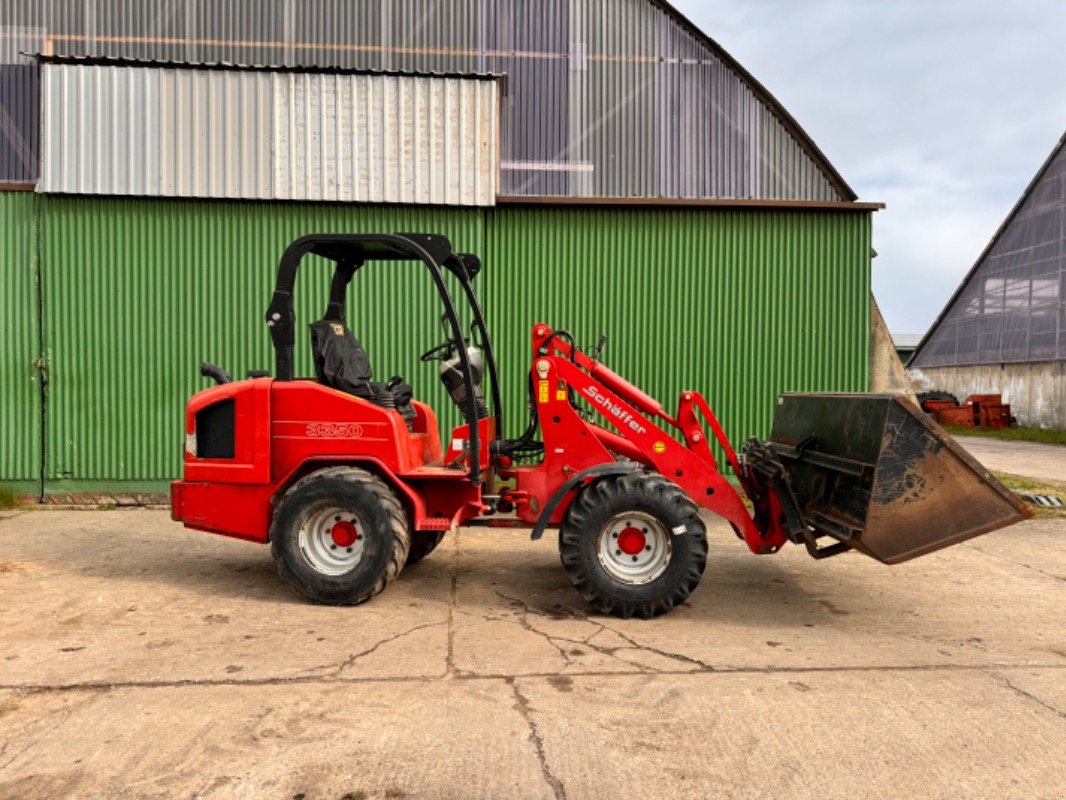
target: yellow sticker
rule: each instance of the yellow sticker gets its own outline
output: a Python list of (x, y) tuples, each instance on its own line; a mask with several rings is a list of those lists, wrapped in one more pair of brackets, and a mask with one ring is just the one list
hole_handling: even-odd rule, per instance
[(556, 392), (556, 401), (567, 401), (567, 394), (565, 390), (560, 390)]
[(538, 381), (538, 398), (540, 403), (547, 403), (549, 400), (549, 384), (547, 380)]
[(665, 442), (661, 441), (656, 441), (653, 446), (654, 453), (661, 454), (666, 451), (666, 446)]

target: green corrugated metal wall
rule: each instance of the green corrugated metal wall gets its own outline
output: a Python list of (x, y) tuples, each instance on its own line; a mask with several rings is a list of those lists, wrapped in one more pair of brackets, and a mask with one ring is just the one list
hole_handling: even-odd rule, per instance
[[(605, 361), (672, 408), (683, 387), (704, 390), (734, 439), (767, 432), (776, 394), (785, 390), (864, 390), (866, 386), (870, 263), (869, 214), (715, 209), (596, 209), (517, 207), (486, 210), (29, 197), (38, 204), (47, 350), (50, 374), (45, 454), (46, 489), (69, 490), (127, 482), (159, 482), (179, 473), (182, 407), (188, 395), (209, 383), (197, 375), (200, 360), (217, 362), (236, 376), (251, 368), (274, 368), (263, 317), (278, 258), (288, 241), (306, 232), (423, 230), (446, 233), (459, 248), (481, 253), (485, 264), (481, 287), (502, 368), (509, 434), (516, 435), (525, 419), (525, 372), (529, 364), (529, 329), (536, 320), (572, 330), (580, 343), (593, 344), (602, 331), (610, 336)], [(378, 378), (402, 372), (450, 425), (457, 416), (444, 398), (432, 366), (418, 363), (418, 352), (440, 341), (439, 305), (422, 269), (367, 269), (354, 280), (348, 318), (371, 354)], [(34, 326), (32, 234), (11, 260), (26, 265), (3, 274), (21, 274), (24, 344), (4, 343), (5, 370), (33, 378)], [(298, 319), (306, 323), (322, 316), (329, 270), (304, 270), (298, 283)], [(20, 453), (41, 447), (21, 420), (27, 411), (10, 414), (5, 402), (4, 431), (24, 437)], [(5, 481), (39, 465), (41, 458), (20, 456), (0, 473)], [(311, 373), (309, 350), (298, 342), (298, 372)], [(24, 391), (20, 401), (33, 414), (36, 395)]]
[(39, 355), (39, 302), (37, 264), (35, 249), (35, 194), (23, 192), (0, 192), (0, 309), (3, 315), (3, 334), (0, 338), (0, 481), (21, 484), (38, 479), (41, 461), (40, 444), (41, 423), (39, 375), (35, 365)]
[[(211, 383), (198, 375), (201, 360), (215, 362), (240, 378), (250, 369), (274, 369), (263, 315), (271, 294), (278, 259), (288, 242), (307, 232), (425, 230), (447, 233), (458, 246), (475, 250), (481, 245), (483, 220), (480, 212), (421, 208), (43, 198), (41, 258), (45, 274), (46, 339), (50, 374), (45, 478), (55, 488), (79, 488), (78, 481), (152, 481), (176, 476), (180, 470), (183, 404), (187, 396)], [(349, 319), (373, 357), (376, 375), (382, 379), (404, 372), (416, 386), (438, 388), (431, 368), (418, 362), (418, 346), (441, 340), (433, 286), (414, 264), (402, 270), (365, 270), (354, 281)], [(298, 322), (319, 320), (325, 308), (330, 274), (323, 263), (306, 264), (297, 281)], [(309, 346), (297, 347), (297, 374), (313, 375)], [(408, 343), (403, 333), (412, 321), (418, 337)]]
[[(602, 332), (610, 337), (603, 357), (608, 365), (656, 397), (673, 414), (682, 389), (703, 391), (734, 443), (769, 432), (777, 395), (784, 391), (863, 391), (867, 390), (871, 235), (869, 214), (709, 209), (572, 209), (512, 208), (495, 210), (487, 230), (489, 239), (486, 290), (508, 386), (520, 386), (529, 363), (528, 331), (536, 321), (570, 329), (580, 344), (593, 346)], [(518, 395), (512, 391), (509, 409), (514, 421)]]

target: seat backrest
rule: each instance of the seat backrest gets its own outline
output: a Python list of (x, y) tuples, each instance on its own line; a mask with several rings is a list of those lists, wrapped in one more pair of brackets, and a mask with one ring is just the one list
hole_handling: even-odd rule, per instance
[(343, 322), (322, 320), (310, 325), (313, 355), (318, 381), (324, 385), (359, 396), (370, 397), (370, 382), (372, 378), (372, 370), (368, 355), (360, 343)]

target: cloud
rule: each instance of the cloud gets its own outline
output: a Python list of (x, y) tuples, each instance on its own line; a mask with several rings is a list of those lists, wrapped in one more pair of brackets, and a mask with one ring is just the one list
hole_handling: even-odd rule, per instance
[(1066, 4), (1058, 0), (1031, 0), (1011, 4), (986, 0), (846, 0), (676, 0), (676, 7), (720, 44), (777, 97), (819, 146), (862, 199), (887, 202), (888, 208), (874, 216), (874, 290), (893, 332), (924, 332), (943, 307), (1066, 129), (1066, 47)]

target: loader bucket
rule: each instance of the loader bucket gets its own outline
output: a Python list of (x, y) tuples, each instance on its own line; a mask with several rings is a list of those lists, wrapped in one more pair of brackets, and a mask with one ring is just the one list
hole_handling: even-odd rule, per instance
[(899, 563), (1026, 519), (1032, 512), (908, 398), (890, 395), (792, 394), (780, 397), (769, 444), (788, 475), (788, 481), (805, 520), (821, 536), (829, 536), (885, 564)]

